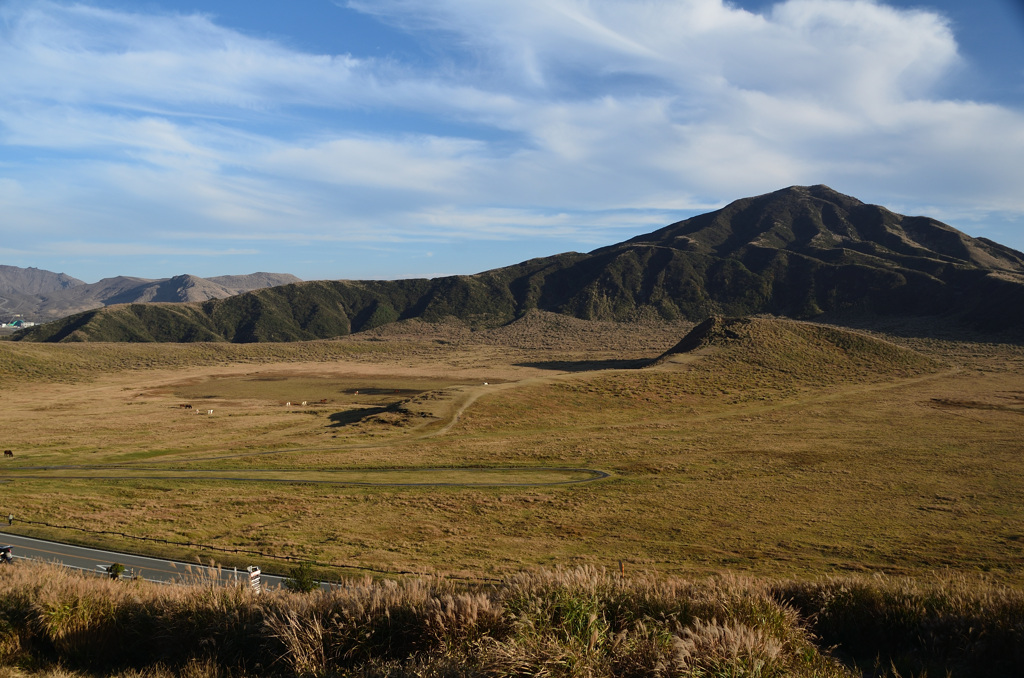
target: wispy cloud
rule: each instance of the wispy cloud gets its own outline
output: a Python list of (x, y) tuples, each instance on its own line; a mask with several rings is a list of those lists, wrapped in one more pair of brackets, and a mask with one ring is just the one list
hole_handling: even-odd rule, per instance
[(321, 105), (330, 102), (352, 78), (360, 63), (350, 57), (300, 54), (265, 40), (258, 40), (217, 25), (204, 15), (123, 13), (84, 5), (45, 1), (17, 0), (0, 10), (0, 60), (9, 65), (0, 75), (0, 86), (24, 100), (58, 102), (69, 105), (182, 109), (191, 114), (212, 111), (218, 114), (223, 106), (257, 110), (277, 107), (280, 103)]
[(214, 257), (226, 257), (248, 255), (254, 254), (257, 250), (236, 248), (217, 249), (206, 247), (168, 247), (164, 245), (156, 246), (136, 243), (114, 242), (105, 242), (69, 241), (49, 243), (47, 247), (48, 252), (60, 256), (93, 256), (97, 255), (127, 257), (156, 255), (163, 256)]

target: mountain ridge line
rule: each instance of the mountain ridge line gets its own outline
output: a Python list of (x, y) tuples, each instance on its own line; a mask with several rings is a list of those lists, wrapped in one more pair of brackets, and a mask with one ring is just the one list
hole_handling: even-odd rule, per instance
[(853, 315), (873, 317), (928, 317), (983, 333), (1024, 332), (1024, 253), (983, 238), (974, 238), (930, 217), (905, 216), (820, 186), (795, 186), (733, 202), (726, 206), (588, 253), (566, 252), (477, 273), (429, 279), (305, 281), (260, 289), (224, 298), (176, 304), (132, 303), (87, 311), (19, 333), (16, 339), (34, 341), (226, 341), (231, 342), (298, 341), (344, 336), (405, 319), (436, 321), (452, 316), (472, 325), (493, 326), (510, 322), (536, 309), (588, 320), (633, 321), (647, 319), (700, 321), (710, 316), (775, 315), (798, 319)]

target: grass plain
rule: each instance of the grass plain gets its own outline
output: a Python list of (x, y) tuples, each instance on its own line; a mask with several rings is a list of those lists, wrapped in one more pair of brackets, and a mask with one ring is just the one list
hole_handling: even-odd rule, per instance
[[(51, 345), (0, 342), (3, 447), (16, 455), (2, 460), (0, 513), (16, 515), (12, 530), (31, 535), (233, 565), (250, 564), (212, 551), (179, 549), (96, 532), (106, 531), (287, 555), (319, 563), (322, 576), (351, 572), (336, 565), (475, 576), (502, 576), (534, 567), (589, 566), (640, 573), (691, 576), (724, 572), (799, 578), (855, 573), (924, 576), (947, 572), (1016, 586), (1024, 582), (1024, 486), (1020, 462), (1024, 405), (1024, 346), (849, 332), (793, 321), (754, 319), (733, 325), (698, 350), (650, 363), (686, 335), (689, 325), (591, 323), (536, 313), (501, 329), (473, 330), (459, 323), (400, 323), (337, 341), (248, 345), (83, 344)], [(604, 471), (608, 478), (573, 484), (545, 484), (584, 477), (565, 468)], [(356, 477), (365, 485), (303, 482)], [(487, 485), (484, 476), (520, 485)], [(19, 524), (21, 518), (63, 527)]]

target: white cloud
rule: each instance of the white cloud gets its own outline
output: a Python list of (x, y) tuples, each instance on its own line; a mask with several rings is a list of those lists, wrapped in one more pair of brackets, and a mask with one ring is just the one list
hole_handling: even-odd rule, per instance
[(153, 102), (169, 107), (186, 107), (192, 112), (224, 106), (258, 109), (275, 106), (275, 102), (320, 104), (333, 98), (330, 93), (343, 90), (360, 64), (347, 56), (310, 55), (293, 52), (271, 42), (255, 39), (216, 25), (202, 15), (170, 15), (130, 14), (94, 8), (83, 4), (67, 4), (44, 0), (15, 2), (0, 11), (0, 61), (7, 65), (0, 73), (0, 90), (14, 92), (17, 98), (94, 106), (122, 106), (130, 108)]
[(678, 94), (709, 94), (726, 86), (821, 99), (823, 95), (849, 105), (858, 103), (863, 97), (900, 96), (928, 90), (957, 58), (955, 41), (947, 22), (935, 13), (899, 10), (867, 0), (791, 0), (776, 5), (766, 17), (713, 0), (527, 0), (515, 3), (495, 3), (472, 0), (379, 0), (349, 4), (408, 27), (437, 29), (471, 47), (506, 75), (554, 90), (565, 87), (558, 74), (604, 76), (619, 74), (659, 78), (672, 85)]
[(1024, 114), (994, 103), (943, 100), (936, 93), (960, 59), (950, 24), (935, 12), (898, 10), (869, 0), (787, 0), (758, 15), (716, 0), (524, 0), (513, 4), (472, 0), (382, 0), (349, 4), (438, 43), (439, 62), (393, 63), (355, 56), (309, 54), (245, 35), (202, 15), (128, 13), (48, 0), (16, 0), (0, 8), (0, 192), (0, 210), (45, 234), (92, 231), (172, 242), (193, 237), (259, 241), (348, 242), (550, 237), (595, 242), (604, 234), (657, 227), (676, 210), (706, 209), (726, 200), (802, 183), (826, 183), (856, 196), (930, 206), (950, 214), (1024, 213)]
[[(1017, 200), (1005, 185), (1022, 182), (1021, 170), (1007, 167), (1006, 160), (1024, 151), (1018, 137), (1024, 123), (1021, 114), (993, 105), (980, 117), (974, 104), (930, 99), (930, 94), (960, 59), (949, 23), (935, 12), (901, 10), (866, 0), (789, 0), (762, 17), (713, 0), (681, 2), (622, 2), (618, 0), (550, 0), (500, 5), (470, 0), (396, 0), (355, 5), (413, 29), (442, 30), (492, 60), (491, 67), (532, 88), (517, 94), (519, 104), (494, 123), (524, 134), (533, 144), (505, 165), (514, 193), (517, 168), (557, 177), (564, 205), (575, 205), (584, 195), (583, 182), (603, 180), (602, 196), (609, 201), (644, 192), (637, 177), (652, 189), (647, 195), (662, 195), (673, 184), (697, 194), (732, 197), (793, 183), (842, 182), (839, 187), (904, 184), (924, 189), (940, 175), (950, 184), (960, 183), (960, 168), (973, 163), (983, 168), (1010, 204)], [(564, 80), (579, 77), (583, 68), (605, 83), (563, 88)], [(630, 75), (628, 96), (609, 76)], [(645, 77), (654, 79), (645, 91), (635, 92), (635, 82)], [(946, 197), (961, 200), (971, 200), (967, 191), (955, 191)], [(534, 185), (531, 194), (549, 200), (542, 187)]]
[(623, 228), (623, 221), (628, 222), (631, 227), (652, 230), (666, 224), (671, 214), (659, 211), (617, 211), (605, 213), (557, 212), (543, 212), (518, 209), (481, 208), (474, 209), (448, 205), (424, 211), (415, 215), (412, 223), (427, 223), (432, 225), (435, 236), (451, 240), (464, 238), (471, 235), (492, 240), (500, 240), (535, 237), (539, 232), (550, 238), (576, 238), (585, 243), (596, 245), (602, 243), (608, 232)]

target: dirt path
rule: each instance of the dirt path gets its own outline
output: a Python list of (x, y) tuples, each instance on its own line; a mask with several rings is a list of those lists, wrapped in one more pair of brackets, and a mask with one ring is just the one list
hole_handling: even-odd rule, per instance
[[(702, 421), (769, 412), (792, 407), (798, 407), (872, 393), (887, 391), (954, 376), (963, 372), (963, 368), (956, 367), (943, 371), (891, 381), (844, 387), (836, 391), (810, 393), (768, 404), (759, 403), (741, 404), (719, 411), (692, 415), (692, 419)], [(525, 386), (553, 383), (592, 376), (593, 372), (581, 372), (529, 378), (524, 380), (493, 385), (469, 387), (446, 423), (438, 429), (400, 442), (406, 442), (448, 434), (467, 409), (482, 397)], [(582, 428), (593, 430), (618, 426), (622, 424), (594, 424)], [(678, 365), (692, 362), (702, 356), (693, 356), (686, 360), (674, 360)], [(612, 375), (630, 370), (604, 370), (601, 375)], [(675, 423), (672, 421), (650, 421), (653, 424)]]
[(499, 384), (492, 384), (461, 388), (464, 395), (461, 400), (455, 399), (454, 409), (447, 422), (439, 429), (423, 434), (417, 438), (428, 438), (447, 434), (458, 421), (462, 414), (480, 398), (500, 392), (531, 385), (550, 383), (561, 380), (574, 375), (564, 374), (541, 377), (533, 377), (517, 381), (512, 381)]

